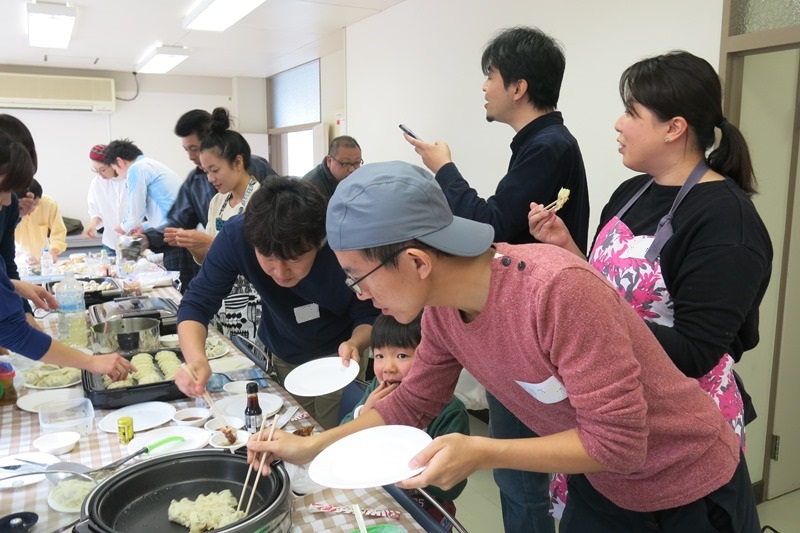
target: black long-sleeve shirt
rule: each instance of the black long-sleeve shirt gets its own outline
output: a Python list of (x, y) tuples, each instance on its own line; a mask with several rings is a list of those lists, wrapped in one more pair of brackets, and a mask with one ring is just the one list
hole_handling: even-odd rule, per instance
[(499, 181), (494, 195), (484, 201), (461, 175), (453, 162), (445, 165), (436, 173), (436, 179), (442, 188), (454, 215), (492, 225), (495, 230), (495, 241), (516, 244), (537, 242), (529, 231), (527, 218), (531, 202), (548, 204), (555, 200), (561, 187), (571, 190), (569, 199), (559, 213), (577, 246), (585, 252), (588, 234), (589, 214), (589, 202), (585, 168), (578, 143), (565, 126), (561, 113), (555, 111), (537, 118), (517, 132), (511, 143), (512, 154), (506, 175)]
[[(758, 309), (769, 282), (773, 252), (769, 235), (750, 198), (730, 179), (722, 181), (700, 183), (691, 190), (676, 210), (672, 224), (674, 233), (661, 251), (660, 264), (665, 283), (674, 303), (674, 325), (670, 327), (647, 322), (649, 326), (676, 366), (687, 376), (698, 378), (709, 372), (726, 352), (739, 362), (743, 352), (755, 347), (759, 340), (758, 326), (759, 318)], [(654, 183), (621, 218), (635, 235), (653, 235), (661, 218), (668, 212), (679, 190), (680, 186), (661, 186)], [(598, 232), (651, 177), (641, 174), (624, 182), (613, 194), (601, 214)]]

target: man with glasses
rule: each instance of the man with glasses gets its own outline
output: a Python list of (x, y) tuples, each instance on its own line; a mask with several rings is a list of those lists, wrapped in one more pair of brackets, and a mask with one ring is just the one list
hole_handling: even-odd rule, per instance
[(328, 153), (320, 164), (305, 175), (303, 179), (311, 182), (317, 187), (326, 199), (330, 199), (338, 184), (363, 164), (361, 148), (355, 139), (349, 136), (340, 136), (333, 139), (330, 144)]
[[(367, 164), (343, 183), (332, 197), (327, 213), (327, 237), (338, 261), (350, 277), (349, 287), (402, 324), (412, 322), (424, 307), (422, 333), (413, 368), (396, 390), (351, 422), (307, 438), (278, 430), (269, 442), (252, 440), (247, 444), (250, 462), (254, 453), (268, 452), (266, 466), (275, 458), (302, 465), (342, 437), (385, 424), (425, 428), (450, 400), (463, 367), (540, 437), (504, 439), (448, 434), (437, 438), (407, 462), (408, 469), (425, 468), (419, 474), (396, 483), (405, 490), (433, 485), (447, 489), (478, 470), (505, 468), (534, 472), (570, 472), (569, 495), (560, 528), (561, 533), (678, 532), (716, 531), (758, 533), (758, 518), (746, 463), (734, 433), (711, 398), (695, 382), (678, 370), (641, 318), (585, 260), (552, 245), (495, 243), (492, 226), (453, 215), (439, 186), (426, 170), (401, 162)], [(530, 531), (530, 524), (516, 531)]]
[[(257, 334), (271, 355), (272, 362), (280, 382), (297, 366), (320, 357), (337, 355), (358, 360), (369, 344), (373, 321), (379, 312), (368, 301), (361, 301), (348, 288), (345, 275), (327, 244), (325, 228), (326, 200), (313, 184), (295, 178), (272, 176), (263, 181), (260, 189), (254, 192), (243, 214), (228, 219), (213, 241), (199, 272), (181, 301), (178, 314), (178, 331), (183, 356), (199, 378), (194, 384), (182, 370), (176, 377), (176, 383), (185, 394), (200, 397), (211, 374), (205, 354), (205, 342), (208, 324), (240, 274), (250, 282), (261, 297), (262, 315)], [(337, 426), (341, 390), (334, 393), (313, 398), (297, 397), (297, 401), (325, 428)]]
[(97, 238), (97, 228), (103, 228), (102, 237), (102, 247), (107, 251), (109, 256), (115, 256), (118, 236), (114, 229), (121, 221), (122, 216), (127, 208), (127, 182), (125, 178), (121, 177), (108, 165), (104, 163), (106, 144), (98, 144), (91, 148), (89, 155), (91, 163), (91, 170), (95, 175), (90, 185), (87, 197), (88, 211), (90, 218), (88, 226), (83, 230), (82, 235), (87, 238)]

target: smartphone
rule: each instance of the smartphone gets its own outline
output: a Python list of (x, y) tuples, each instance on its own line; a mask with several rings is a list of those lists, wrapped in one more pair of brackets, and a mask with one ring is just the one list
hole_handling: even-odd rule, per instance
[(421, 140), (412, 130), (403, 124), (399, 124), (399, 128), (405, 133), (411, 137), (418, 140)]

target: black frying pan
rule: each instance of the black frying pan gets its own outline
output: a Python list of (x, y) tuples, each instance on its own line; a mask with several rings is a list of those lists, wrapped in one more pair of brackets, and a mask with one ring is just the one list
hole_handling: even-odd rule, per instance
[[(168, 508), (172, 500), (187, 497), (193, 500), (200, 494), (230, 489), (238, 500), (241, 493), (248, 466), (243, 455), (215, 450), (199, 450), (166, 455), (147, 460), (111, 476), (92, 491), (83, 506), (82, 521), (74, 528), (77, 533), (114, 533), (137, 532), (158, 533), (163, 532), (186, 533), (189, 529), (168, 520)], [(248, 518), (231, 525), (214, 531), (230, 533), (261, 531), (287, 531), (291, 525), (289, 481), (283, 466), (276, 466), (269, 477), (261, 476)], [(244, 509), (251, 494), (248, 487), (243, 504)], [(255, 476), (251, 474), (249, 484), (251, 487)]]

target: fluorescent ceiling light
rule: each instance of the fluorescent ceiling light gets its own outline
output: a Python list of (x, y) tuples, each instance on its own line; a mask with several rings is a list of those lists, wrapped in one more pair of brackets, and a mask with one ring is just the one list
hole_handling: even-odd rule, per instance
[(77, 12), (76, 8), (58, 4), (40, 3), (27, 3), (29, 45), (37, 47), (54, 48), (68, 48)]
[(264, 2), (266, 0), (203, 0), (185, 17), (183, 24), (184, 28), (207, 31), (224, 31), (234, 24)]
[(154, 73), (159, 74), (168, 72), (183, 61), (188, 58), (189, 52), (187, 48), (176, 46), (161, 46), (155, 48), (148, 53), (137, 66), (137, 73)]

